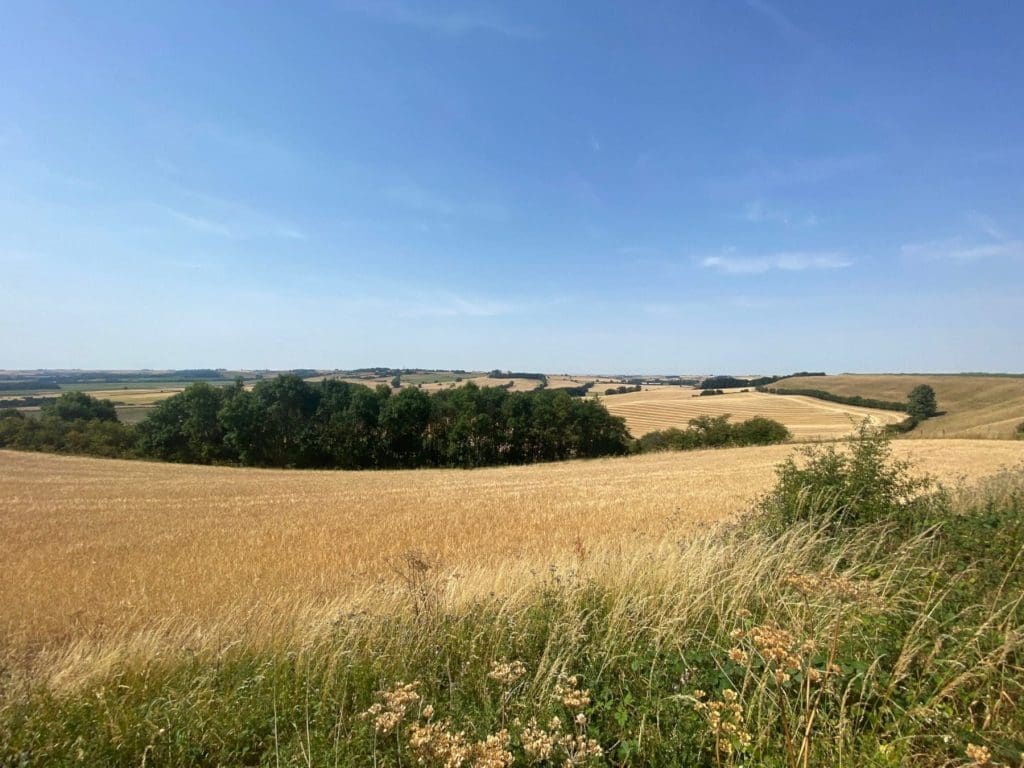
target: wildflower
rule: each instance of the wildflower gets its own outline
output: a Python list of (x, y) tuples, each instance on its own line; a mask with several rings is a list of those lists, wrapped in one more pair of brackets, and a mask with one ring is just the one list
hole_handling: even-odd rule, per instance
[(432, 718), (434, 714), (434, 707), (429, 704), (423, 708), (422, 712), (422, 716), (428, 720)]
[(379, 691), (378, 696), (383, 700), (372, 705), (361, 715), (365, 719), (372, 719), (374, 728), (378, 733), (385, 734), (393, 732), (403, 720), (411, 707), (420, 701), (420, 697), (416, 690), (421, 683), (416, 682), (406, 684), (401, 682), (396, 682), (391, 689)]
[(514, 758), (508, 748), (510, 739), (508, 731), (503, 729), (497, 733), (489, 735), (482, 741), (475, 743), (472, 747), (471, 751), (475, 768), (506, 768), (512, 764)]
[(433, 723), (412, 726), (409, 733), (409, 748), (421, 764), (432, 763), (442, 765), (448, 768), (459, 768), (470, 757), (471, 747), (466, 741), (464, 732), (451, 732), (449, 722), (439, 724)]
[(526, 668), (522, 661), (502, 662), (494, 661), (491, 670), (488, 674), (488, 677), (506, 686), (510, 686), (519, 680), (526, 672)]
[(720, 700), (703, 701), (697, 700), (694, 709), (705, 717), (717, 751), (719, 755), (731, 755), (737, 751), (745, 750), (752, 742), (752, 738), (746, 728), (742, 705), (739, 702), (739, 695), (734, 689), (724, 689)]
[(577, 688), (578, 680), (577, 676), (569, 676), (562, 682), (556, 684), (554, 695), (565, 706), (570, 709), (585, 709), (591, 702), (589, 689), (581, 689)]
[(732, 648), (729, 652), (729, 658), (734, 662), (741, 665), (747, 665), (749, 661), (749, 655), (741, 649), (737, 647), (738, 648)]
[(982, 766), (991, 765), (991, 751), (986, 747), (969, 743), (966, 748), (966, 756), (973, 761), (973, 765)]

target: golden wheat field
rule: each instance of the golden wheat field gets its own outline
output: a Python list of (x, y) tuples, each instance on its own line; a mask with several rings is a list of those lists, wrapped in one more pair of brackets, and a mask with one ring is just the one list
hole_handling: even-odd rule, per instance
[(183, 391), (184, 387), (173, 387), (162, 389), (116, 389), (89, 391), (90, 395), (98, 399), (109, 399), (116, 403), (122, 403), (128, 405), (152, 405), (169, 398)]
[(1016, 426), (1024, 421), (1024, 377), (954, 375), (849, 374), (823, 377), (797, 377), (780, 380), (777, 387), (814, 388), (849, 396), (854, 395), (903, 402), (913, 387), (925, 383), (935, 389), (939, 410), (946, 414), (924, 421), (906, 436), (912, 438), (954, 437), (1012, 439)]
[(601, 401), (613, 415), (624, 417), (632, 435), (636, 438), (653, 431), (675, 427), (686, 428), (690, 419), (704, 415), (717, 416), (729, 413), (735, 421), (758, 416), (772, 418), (786, 425), (797, 440), (832, 439), (849, 435), (865, 418), (876, 426), (900, 421), (905, 415), (898, 412), (852, 407), (801, 396), (783, 396), (752, 392), (730, 391), (725, 395), (700, 397), (695, 390), (672, 387), (647, 388), (637, 393), (603, 396)]
[[(793, 450), (791, 445), (661, 454), (494, 469), (357, 472), (266, 470), (189, 466), (0, 451), (0, 631), (9, 645), (23, 647), (110, 631), (144, 630), (175, 619), (211, 623), (227, 609), (264, 604), (311, 605), (396, 577), (396, 568), (409, 553), (418, 553), (434, 567), (452, 574), (486, 572), (495, 585), (515, 578), (516, 568), (540, 568), (582, 551), (635, 546), (688, 535), (748, 508), (751, 499), (770, 485), (774, 466)], [(1024, 443), (940, 440), (897, 443), (893, 450), (944, 481), (972, 480), (1024, 462)]]

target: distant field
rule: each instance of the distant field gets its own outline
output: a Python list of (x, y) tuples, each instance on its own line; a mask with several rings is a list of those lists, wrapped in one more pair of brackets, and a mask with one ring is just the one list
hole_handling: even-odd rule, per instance
[(529, 391), (535, 389), (539, 384), (539, 380), (518, 378), (512, 379), (495, 379), (485, 375), (468, 375), (460, 383), (453, 380), (425, 383), (422, 388), (425, 391), (433, 391), (454, 388), (462, 386), (469, 381), (480, 387), (494, 387), (507, 385), (511, 380), (512, 384), (511, 391)]
[(703, 415), (716, 416), (729, 413), (735, 421), (760, 416), (774, 419), (786, 425), (797, 440), (830, 439), (850, 434), (865, 418), (877, 425), (899, 422), (904, 416), (900, 413), (846, 406), (805, 397), (786, 397), (755, 392), (733, 392), (717, 396), (697, 396), (697, 391), (675, 387), (650, 388), (638, 393), (603, 396), (601, 401), (613, 415), (624, 417), (633, 437), (640, 437), (649, 432), (675, 427), (686, 428), (690, 419)]
[(185, 386), (165, 386), (158, 388), (89, 390), (89, 394), (99, 399), (109, 399), (117, 403), (123, 403), (127, 405), (151, 405), (176, 395), (183, 390)]
[[(407, 552), (418, 552), (434, 566), (454, 574), (483, 573), (490, 588), (514, 588), (521, 568), (546, 569), (548, 564), (594, 548), (633, 547), (645, 541), (686, 535), (747, 508), (752, 497), (770, 486), (774, 466), (794, 449), (790, 445), (677, 453), (493, 469), (338, 472), (234, 469), (95, 459), (0, 451), (0, 636), (17, 646), (106, 629), (140, 629), (177, 616), (212, 621), (228, 607), (294, 599), (296, 604), (337, 597), (352, 588), (395, 577)], [(1024, 461), (1024, 442), (931, 441), (897, 442), (896, 454), (918, 461), (921, 469), (946, 480), (975, 479)]]
[(947, 437), (986, 438), (1013, 438), (1015, 426), (1024, 421), (1024, 377), (948, 375), (878, 375), (859, 374), (821, 377), (806, 377), (783, 379), (776, 386), (783, 387), (819, 389), (843, 395), (856, 395), (904, 402), (909, 391), (918, 384), (928, 384), (935, 389), (939, 408), (945, 415), (929, 419), (907, 435), (912, 438)]

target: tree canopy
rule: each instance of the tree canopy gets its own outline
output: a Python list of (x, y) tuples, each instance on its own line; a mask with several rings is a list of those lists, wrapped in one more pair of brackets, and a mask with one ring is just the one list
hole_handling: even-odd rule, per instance
[(913, 388), (908, 395), (907, 406), (907, 411), (910, 416), (918, 420), (923, 420), (934, 416), (938, 414), (936, 395), (934, 390), (930, 385), (922, 384)]
[(284, 375), (258, 382), (251, 390), (197, 384), (160, 403), (137, 428), (140, 455), (187, 463), (235, 462), (252, 466), (346, 468), (474, 467), (620, 454), (626, 452), (629, 436), (623, 421), (610, 415), (602, 405), (557, 389), (515, 393), (500, 387), (479, 387), (473, 383), (429, 394), (413, 386), (396, 390), (383, 384), (374, 388), (331, 379), (313, 385), (295, 376)]

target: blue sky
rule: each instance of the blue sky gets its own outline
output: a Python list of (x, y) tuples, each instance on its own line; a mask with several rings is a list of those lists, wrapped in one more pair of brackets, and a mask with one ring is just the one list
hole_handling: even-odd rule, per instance
[(1018, 2), (839, 3), (725, 0), (698, 2), (454, 2), (343, 0), (320, 3), (59, 3), (5, 2), (0, 17), (0, 367), (350, 367), (374, 365), (592, 372), (702, 372), (1023, 370), (1024, 366), (1024, 5)]

